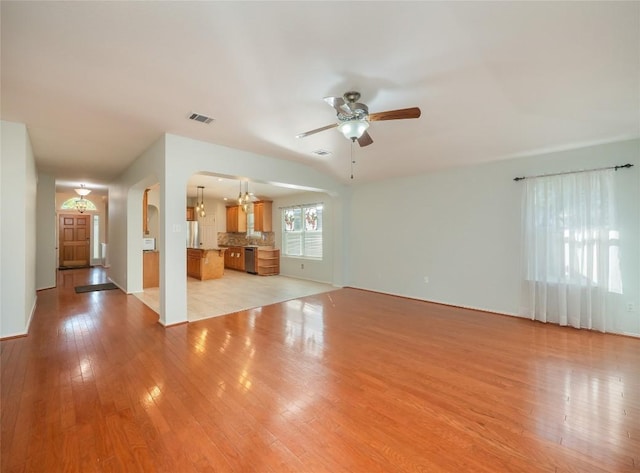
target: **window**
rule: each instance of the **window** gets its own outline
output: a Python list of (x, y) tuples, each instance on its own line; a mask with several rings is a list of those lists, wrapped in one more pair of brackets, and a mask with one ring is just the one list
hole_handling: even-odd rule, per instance
[(527, 279), (556, 283), (596, 286), (615, 292), (621, 293), (621, 286), (618, 255), (619, 235), (615, 221), (612, 173), (580, 173), (532, 180), (525, 185), (525, 236)]
[(523, 315), (545, 322), (550, 322), (605, 331), (611, 326), (616, 296), (623, 293), (623, 283), (620, 270), (619, 251), (620, 232), (616, 224), (614, 170), (575, 173), (551, 176), (528, 180), (525, 184), (523, 205), (524, 271)]
[[(76, 201), (80, 199), (76, 197), (67, 200), (61, 205), (60, 209), (63, 210), (71, 210), (76, 211)], [(87, 205), (86, 211), (97, 211), (97, 209), (93, 202), (92, 202), (86, 198), (82, 200), (86, 200)]]
[(100, 249), (100, 240), (99, 236), (100, 226), (99, 219), (100, 221), (100, 216), (96, 214), (97, 215), (93, 215), (93, 225), (92, 234), (93, 236), (92, 259), (97, 260), (101, 258)]
[(282, 220), (283, 236), (282, 240), (283, 254), (286, 256), (294, 256), (321, 259), (323, 242), (322, 226), (323, 204), (309, 204), (307, 205), (295, 206), (282, 209)]

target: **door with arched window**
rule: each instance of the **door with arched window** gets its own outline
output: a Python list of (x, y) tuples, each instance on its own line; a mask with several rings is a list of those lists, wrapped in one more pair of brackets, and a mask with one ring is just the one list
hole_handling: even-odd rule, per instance
[(64, 268), (85, 267), (89, 266), (90, 260), (91, 214), (59, 214), (59, 267)]

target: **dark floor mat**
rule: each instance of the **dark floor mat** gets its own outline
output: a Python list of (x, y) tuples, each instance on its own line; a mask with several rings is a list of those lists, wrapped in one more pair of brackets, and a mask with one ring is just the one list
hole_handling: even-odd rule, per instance
[(75, 286), (75, 293), (83, 293), (97, 291), (109, 290), (118, 289), (118, 287), (113, 283), (103, 283), (105, 284), (100, 284), (81, 286)]

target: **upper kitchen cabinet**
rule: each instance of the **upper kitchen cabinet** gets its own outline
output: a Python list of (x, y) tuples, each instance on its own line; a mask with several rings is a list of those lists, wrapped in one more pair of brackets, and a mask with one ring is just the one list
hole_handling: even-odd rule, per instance
[(226, 208), (226, 232), (245, 233), (247, 230), (247, 217), (244, 211), (241, 206), (231, 206)]
[(153, 187), (145, 189), (143, 193), (142, 206), (142, 237), (157, 238), (159, 233), (159, 186), (153, 186)]
[(253, 203), (254, 219), (254, 231), (261, 232), (272, 232), (272, 201), (258, 201)]
[(148, 202), (148, 194), (150, 189), (145, 189), (144, 193), (143, 194), (143, 203), (142, 207), (143, 213), (143, 235), (147, 236), (151, 232), (149, 231)]
[(194, 207), (187, 207), (186, 210), (186, 220), (189, 221), (195, 221), (196, 219), (196, 217)]

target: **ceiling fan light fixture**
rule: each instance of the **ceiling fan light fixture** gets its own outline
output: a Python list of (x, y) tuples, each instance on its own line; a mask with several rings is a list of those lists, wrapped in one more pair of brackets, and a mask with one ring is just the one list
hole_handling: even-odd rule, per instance
[(341, 133), (349, 140), (354, 141), (361, 137), (366, 130), (367, 130), (369, 126), (369, 121), (362, 119), (357, 119), (355, 120), (350, 120), (342, 122), (338, 127)]

